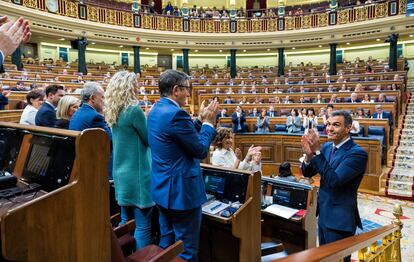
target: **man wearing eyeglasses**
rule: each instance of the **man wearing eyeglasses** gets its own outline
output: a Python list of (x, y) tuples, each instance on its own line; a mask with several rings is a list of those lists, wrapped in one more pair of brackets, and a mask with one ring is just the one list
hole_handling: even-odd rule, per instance
[(152, 155), (151, 188), (152, 197), (160, 212), (159, 224), (161, 233), (160, 248), (166, 248), (178, 240), (182, 240), (184, 244), (184, 250), (179, 256), (187, 261), (197, 261), (200, 229), (202, 215), (200, 206), (207, 201), (204, 183), (200, 167), (200, 161), (208, 155), (210, 145), (216, 134), (214, 126), (218, 108), (218, 102), (214, 101), (206, 107), (202, 105), (198, 119), (194, 123), (190, 116), (182, 107), (186, 105), (186, 100), (191, 94), (191, 87), (189, 81), (189, 76), (184, 73), (173, 70), (168, 70), (160, 75), (159, 86), (161, 99), (153, 107), (148, 117), (148, 139)]

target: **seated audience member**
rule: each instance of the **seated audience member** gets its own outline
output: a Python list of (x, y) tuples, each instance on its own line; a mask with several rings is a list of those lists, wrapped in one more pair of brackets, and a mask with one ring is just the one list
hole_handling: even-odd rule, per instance
[(353, 92), (352, 94), (351, 92), (350, 101), (348, 102), (353, 103), (360, 103), (361, 101), (358, 97), (356, 93)]
[(327, 91), (331, 93), (336, 91), (336, 90), (333, 85), (329, 85), (327, 90), (329, 90)]
[(372, 100), (370, 94), (366, 94), (368, 93), (364, 94), (364, 100), (363, 98), (362, 103), (374, 103), (374, 100)]
[(283, 101), (283, 103), (288, 104), (292, 103), (291, 99), (290, 101), (290, 96), (288, 95), (286, 95)]
[(341, 102), (340, 98), (338, 98), (336, 93), (332, 94), (330, 99), (329, 102), (330, 104), (339, 103)]
[(239, 91), (238, 93), (241, 94), (247, 94), (246, 87), (244, 86), (242, 86)]
[(376, 112), (372, 114), (371, 118), (374, 119), (388, 119), (389, 125), (391, 126), (393, 125), (393, 121), (391, 113), (383, 111), (382, 105), (376, 105), (375, 108)]
[(67, 95), (60, 99), (56, 110), (56, 119), (57, 117), (56, 126), (57, 128), (68, 129), (70, 120), (74, 113), (76, 112), (80, 105), (80, 100), (73, 96)]
[(364, 109), (359, 107), (359, 108), (356, 109), (354, 114), (353, 117), (354, 118), (356, 119), (367, 118), (367, 116), (364, 111)]
[(348, 90), (345, 84), (342, 84), (341, 87), (342, 88), (338, 91), (341, 92), (350, 92), (350, 90)]
[(358, 135), (360, 131), (360, 125), (358, 121), (354, 119), (353, 119), (351, 128), (350, 132), (351, 136), (358, 136)]
[(231, 104), (235, 102), (231, 99), (231, 96), (226, 96), (225, 100), (222, 102), (225, 104)]
[(249, 117), (258, 117), (260, 115), (256, 107), (255, 108), (254, 107), (252, 111), (249, 115)]
[(138, 104), (136, 86), (138, 85), (134, 73), (130, 73), (126, 71), (120, 71), (113, 76), (107, 87), (105, 98), (105, 114), (107, 122), (112, 128), (113, 136), (113, 162), (114, 164), (113, 173), (115, 189), (115, 197), (118, 204), (121, 208), (121, 225), (127, 223), (130, 219), (135, 219), (135, 228), (134, 235), (137, 251), (151, 243), (151, 223), (152, 209), (155, 204), (152, 200), (150, 189), (151, 165), (151, 157), (150, 148), (148, 142), (147, 119), (143, 111)]
[(322, 106), (319, 110), (318, 118), (322, 120), (320, 121), (325, 125), (327, 124), (327, 120), (329, 116), (327, 114), (327, 110), (323, 107)]
[(218, 123), (219, 119), (223, 117), (229, 117), (227, 113), (227, 108), (223, 108), (216, 116), (216, 123)]
[(312, 108), (308, 108), (307, 111), (307, 113), (303, 120), (303, 126), (305, 129), (305, 131), (306, 133), (310, 126), (312, 126), (313, 129), (317, 130), (318, 121), (318, 117), (315, 114), (315, 110)]
[(259, 117), (257, 117), (256, 128), (256, 133), (267, 133), (269, 132), (269, 128), (270, 124), (269, 116), (266, 115), (266, 109), (262, 109), (262, 110)]
[(46, 100), (41, 107), (37, 113), (35, 119), (36, 126), (55, 127), (56, 125), (56, 108), (60, 99), (65, 95), (64, 87), (60, 85), (49, 85), (46, 89)]
[(280, 166), (279, 169), (279, 174), (274, 178), (293, 182), (297, 182), (297, 181), (295, 177), (292, 173), (291, 168), (291, 164), (287, 161), (283, 161)]
[(321, 103), (325, 103), (325, 99), (323, 98), (322, 98), (321, 94), (317, 94), (317, 97), (314, 99), (313, 99), (312, 103), (316, 103), (320, 104)]
[(234, 93), (231, 87), (229, 87), (226, 93), (227, 94), (232, 95), (230, 94), (234, 94)]
[(298, 113), (298, 110), (296, 109), (292, 109), (290, 114), (287, 118), (286, 124), (288, 133), (297, 133), (301, 132), (302, 122), (301, 118)]
[(214, 91), (211, 93), (216, 94), (220, 94), (220, 88), (218, 87), (212, 90)]
[(364, 91), (364, 89), (362, 85), (363, 84), (357, 83), (359, 84), (356, 84), (354, 91), (355, 92), (360, 92)]
[[(70, 120), (69, 127), (70, 130), (82, 131), (89, 128), (100, 128), (104, 130), (108, 135), (110, 141), (112, 142), (112, 134), (111, 130), (105, 121), (103, 114), (104, 100), (104, 91), (102, 87), (96, 82), (87, 82), (83, 87), (80, 94), (81, 102), (82, 103), (78, 110), (75, 112)], [(112, 179), (112, 148), (111, 146), (110, 159), (108, 165), (108, 169), (109, 179)]]
[(232, 148), (234, 135), (230, 128), (219, 127), (217, 131), (217, 134), (212, 144), (214, 145), (215, 149), (212, 155), (211, 160), (211, 164), (217, 166), (228, 168), (247, 170), (249, 169), (249, 163), (252, 159), (252, 156), (261, 150), (261, 147), (255, 147), (252, 145), (249, 149), (245, 157), (242, 161), (242, 151), (237, 147), (234, 151)]
[(247, 131), (246, 128), (245, 121), (246, 123), (246, 117), (245, 113), (240, 106), (237, 106), (235, 111), (232, 115), (233, 132), (236, 133), (242, 133)]
[(20, 81), (19, 80), (16, 84), (16, 87), (11, 88), (10, 90), (13, 91), (27, 91), (26, 87), (24, 86), (24, 82)]
[(27, 106), (24, 109), (20, 119), (20, 124), (33, 125), (35, 125), (35, 118), (38, 111), (42, 105), (45, 98), (45, 93), (41, 90), (33, 90), (26, 95)]
[(268, 113), (267, 111), (267, 116), (272, 117), (277, 117), (278, 115), (277, 111), (274, 110), (274, 106), (270, 106), (269, 109)]
[(5, 90), (3, 89), (3, 85), (0, 81), (0, 110), (4, 110), (5, 108), (8, 104), (9, 103), (8, 98), (11, 92), (9, 91), (11, 90)]
[(145, 95), (144, 95), (142, 100), (139, 102), (139, 106), (142, 106), (147, 107), (152, 105), (153, 104), (149, 101), (147, 96)]
[(382, 93), (378, 95), (378, 97), (375, 101), (375, 102), (380, 103), (382, 103), (389, 102), (384, 93)]
[(256, 100), (252, 103), (257, 104), (262, 104), (263, 100), (263, 99), (258, 96), (256, 96), (255, 99)]
[(240, 104), (249, 104), (249, 103), (246, 97), (244, 96), (243, 96), (239, 103)]
[(379, 85), (376, 85), (375, 89), (372, 91), (381, 91), (382, 89), (382, 88), (381, 84), (377, 84)]

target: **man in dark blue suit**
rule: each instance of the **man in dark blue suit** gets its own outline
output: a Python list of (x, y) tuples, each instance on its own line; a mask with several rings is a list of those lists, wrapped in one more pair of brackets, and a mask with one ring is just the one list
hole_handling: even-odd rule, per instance
[(35, 119), (35, 124), (38, 126), (52, 127), (56, 127), (56, 108), (60, 99), (65, 95), (64, 87), (60, 85), (49, 85), (46, 89), (46, 100), (41, 107), (37, 113)]
[[(72, 130), (82, 131), (89, 128), (102, 128), (108, 135), (111, 142), (112, 140), (112, 134), (111, 130), (107, 124), (102, 113), (104, 105), (104, 91), (98, 83), (94, 82), (89, 82), (83, 85), (80, 96), (82, 104), (79, 108), (73, 115), (70, 121), (69, 125), (69, 129)], [(112, 179), (112, 146), (111, 144), (110, 158), (108, 167), (109, 179)]]
[[(321, 177), (318, 201), (318, 226), (319, 244), (322, 245), (355, 235), (354, 234), (357, 226), (362, 227), (357, 205), (357, 191), (366, 169), (368, 157), (367, 153), (358, 145), (354, 142), (350, 136), (350, 131), (352, 127), (352, 117), (347, 111), (340, 110), (332, 112), (327, 121), (327, 125), (326, 129), (328, 138), (331, 142), (325, 143), (321, 148), (319, 140), (319, 135), (313, 129), (309, 129), (308, 133), (302, 137), (302, 145), (305, 157), (301, 167), (304, 176), (311, 177), (319, 173)], [(345, 261), (350, 261), (350, 256), (345, 258)]]
[(376, 112), (370, 117), (373, 119), (388, 119), (389, 125), (392, 126), (393, 124), (393, 119), (391, 113), (383, 111), (382, 105), (377, 105), (375, 106)]
[(198, 246), (201, 221), (201, 205), (207, 201), (204, 182), (200, 167), (200, 161), (208, 155), (210, 145), (216, 134), (214, 124), (218, 109), (218, 102), (214, 101), (206, 108), (202, 107), (199, 118), (194, 122), (188, 113), (182, 109), (191, 93), (191, 89), (188, 75), (174, 70), (167, 70), (160, 76), (159, 85), (161, 99), (153, 107), (148, 116), (148, 139), (152, 155), (151, 190), (153, 200), (157, 205), (160, 212), (159, 222), (161, 234), (160, 247), (165, 248), (172, 244), (177, 240), (182, 240), (184, 244), (184, 251), (179, 256), (188, 261), (197, 261)]

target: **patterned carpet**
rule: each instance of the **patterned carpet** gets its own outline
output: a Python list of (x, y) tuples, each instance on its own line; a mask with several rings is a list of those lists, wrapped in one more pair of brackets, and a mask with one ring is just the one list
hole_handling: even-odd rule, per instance
[(414, 142), (413, 138), (414, 134), (414, 100), (411, 95), (403, 122), (403, 127), (400, 138), (399, 145), (397, 148), (393, 167), (388, 177), (386, 195), (392, 197), (396, 197), (409, 200), (414, 200)]
[[(401, 245), (402, 259), (403, 262), (414, 262), (414, 236), (413, 238), (414, 230), (414, 202), (395, 199), (359, 193), (358, 196), (358, 204), (359, 210), (363, 223), (364, 230), (361, 232), (366, 232), (382, 226), (389, 225), (394, 218), (392, 211), (395, 204), (400, 204), (403, 209), (403, 216), (401, 219), (403, 225)], [(356, 254), (353, 254), (352, 258), (357, 258)]]

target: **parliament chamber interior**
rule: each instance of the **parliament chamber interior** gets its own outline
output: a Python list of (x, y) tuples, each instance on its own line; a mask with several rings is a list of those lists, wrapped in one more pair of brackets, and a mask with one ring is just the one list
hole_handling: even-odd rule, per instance
[[(0, 261), (287, 261), (414, 261), (414, 99), (414, 0), (78, 0), (0, 0), (0, 21)], [(10, 54), (1, 46), (10, 24), (20, 17), (27, 19), (31, 34), (28, 41), (22, 39)], [(189, 130), (175, 129), (184, 118), (192, 124)], [(335, 140), (340, 132), (346, 132), (345, 140)], [(170, 120), (176, 109), (182, 118)], [(333, 119), (342, 119), (343, 128)], [(94, 115), (92, 121), (81, 117)]]

